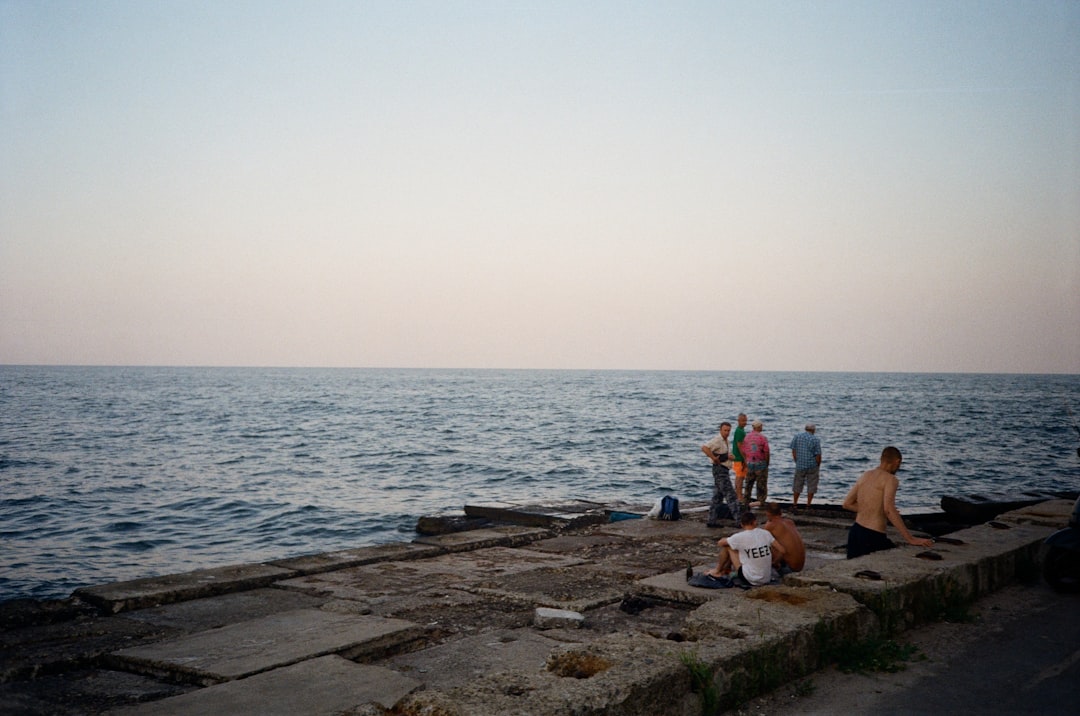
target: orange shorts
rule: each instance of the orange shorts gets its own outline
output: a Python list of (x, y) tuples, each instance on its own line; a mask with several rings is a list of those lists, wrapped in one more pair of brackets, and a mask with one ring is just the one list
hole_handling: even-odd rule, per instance
[(747, 463), (743, 462), (734, 462), (733, 465), (734, 472), (737, 477), (745, 478), (747, 474)]

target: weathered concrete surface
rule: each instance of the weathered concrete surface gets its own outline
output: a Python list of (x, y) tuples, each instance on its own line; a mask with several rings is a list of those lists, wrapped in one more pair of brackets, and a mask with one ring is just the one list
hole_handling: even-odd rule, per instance
[(209, 684), (241, 678), (272, 669), (329, 654), (341, 654), (350, 658), (376, 654), (418, 639), (422, 632), (420, 627), (409, 622), (379, 617), (336, 614), (314, 609), (303, 609), (271, 615), (154, 644), (119, 650), (111, 656), (130, 670), (140, 673), (159, 674), (177, 680)]
[[(270, 713), (291, 697), (288, 713), (320, 713), (319, 692), (338, 689), (315, 678), (328, 653), (382, 667), (426, 687), (403, 698), (395, 692), (397, 715), (483, 716), (501, 714), (701, 714), (699, 695), (693, 691), (690, 665), (708, 677), (728, 705), (819, 667), (833, 645), (920, 623), (946, 607), (987, 593), (1031, 570), (1040, 541), (1066, 522), (1072, 503), (1031, 508), (998, 517), (999, 530), (987, 524), (949, 535), (964, 544), (936, 543), (933, 561), (919, 558), (920, 549), (905, 547), (851, 561), (842, 558), (850, 516), (795, 518), (809, 550), (807, 569), (782, 585), (752, 589), (704, 590), (686, 585), (686, 566), (700, 572), (715, 564), (716, 541), (736, 528), (707, 529), (700, 510), (675, 523), (640, 519), (575, 528), (506, 527), (440, 536), (432, 541), (303, 557), (224, 574), (204, 585), (199, 572), (83, 590), (108, 616), (86, 612), (76, 600), (47, 619), (71, 613), (70, 621), (4, 629), (0, 634), (8, 683), (0, 685), (0, 703), (34, 704), (20, 713), (69, 713), (70, 698), (83, 699), (74, 712), (92, 714), (141, 699), (160, 699), (158, 713), (184, 713), (167, 704), (194, 703), (192, 713)], [(533, 624), (537, 607), (572, 609), (585, 617), (579, 624), (542, 629)], [(205, 683), (226, 682), (171, 699), (166, 683), (109, 669)], [(75, 682), (92, 674), (103, 675), (97, 683), (117, 683), (117, 692), (83, 697)], [(296, 672), (308, 674), (280, 692), (251, 686)], [(352, 698), (337, 711), (358, 716), (379, 713)], [(52, 702), (46, 678), (31, 678), (45, 671), (60, 672)], [(201, 702), (215, 692), (237, 701)]]
[(999, 521), (1007, 523), (1026, 524), (1057, 528), (1067, 525), (1075, 504), (1075, 500), (1054, 500), (1022, 508), (999, 516)]
[(311, 716), (331, 716), (364, 704), (375, 704), (386, 709), (391, 708), (410, 692), (421, 686), (421, 682), (385, 668), (358, 664), (334, 654), (309, 660), (237, 681), (217, 685), (179, 696), (111, 712), (119, 716), (202, 716), (236, 714), (258, 714), (262, 716), (295, 716), (302, 713)]
[(121, 613), (116, 619), (140, 622), (160, 627), (175, 629), (187, 634), (207, 630), (282, 612), (303, 609), (314, 609), (323, 605), (327, 599), (280, 589), (260, 588), (247, 591), (225, 594)]
[(548, 654), (542, 664), (489, 671), (465, 684), (441, 689), (416, 692), (398, 706), (403, 715), (437, 713), (441, 716), (503, 716), (507, 714), (529, 714), (533, 716), (564, 716), (568, 714), (625, 714), (633, 716), (700, 716), (701, 709), (697, 695), (692, 693), (689, 672), (679, 656), (691, 650), (687, 645), (640, 635), (607, 634), (586, 645), (577, 644), (556, 646)]
[(699, 590), (685, 585), (685, 572), (676, 572), (643, 581), (667, 583), (672, 588), (681, 581), (684, 589), (714, 594), (716, 598), (689, 614), (681, 634), (682, 642), (654, 639), (640, 635), (610, 634), (589, 642), (551, 648), (543, 668), (520, 662), (487, 672), (466, 683), (460, 679), (439, 685), (440, 691), (415, 693), (404, 705), (404, 713), (424, 713), (426, 709), (440, 709), (439, 713), (476, 716), (493, 716), (510, 713), (552, 716), (571, 713), (626, 714), (701, 714), (701, 706), (690, 688), (688, 660), (713, 674), (718, 689), (732, 702), (820, 668), (832, 646), (876, 633), (879, 627), (876, 616), (849, 596), (826, 589), (796, 589), (780, 586), (748, 590)]
[(385, 562), (280, 581), (276, 586), (302, 591), (306, 593), (375, 604), (397, 596), (431, 588), (462, 589), (483, 584), (507, 575), (546, 567), (551, 568), (567, 567), (583, 563), (580, 559), (523, 549), (498, 546), (443, 554), (428, 559), (405, 562)]
[(0, 714), (7, 716), (82, 716), (101, 713), (133, 703), (157, 701), (196, 690), (196, 686), (170, 683), (137, 674), (101, 669), (77, 669), (31, 679), (0, 684)]
[(114, 613), (225, 593), (266, 586), (277, 580), (284, 579), (292, 574), (291, 570), (259, 564), (222, 567), (84, 588), (75, 591), (75, 596), (108, 612)]
[(584, 623), (584, 615), (579, 612), (569, 610), (544, 607), (539, 607), (534, 611), (533, 625), (540, 629), (565, 628), (580, 628)]
[(577, 529), (607, 522), (606, 505), (587, 501), (575, 501), (566, 503), (529, 505), (503, 504), (483, 505), (464, 505), (464, 512), (467, 517), (488, 519), (494, 522), (506, 522), (514, 524), (557, 529)]
[(0, 683), (64, 672), (95, 665), (107, 654), (117, 649), (137, 644), (152, 643), (177, 636), (180, 632), (173, 628), (138, 622), (117, 617), (96, 616), (65, 622), (14, 628), (0, 632)]
[(477, 635), (418, 651), (392, 657), (386, 662), (386, 666), (423, 683), (427, 689), (444, 691), (453, 688), (464, 687), (495, 672), (532, 672), (543, 669), (549, 654), (563, 645), (561, 641), (548, 637), (544, 632), (529, 628), (516, 629), (502, 629)]
[(414, 545), (432, 546), (448, 552), (468, 551), (490, 547), (502, 546), (513, 547), (524, 545), (554, 535), (552, 531), (545, 529), (514, 526), (499, 526), (471, 531), (417, 537), (412, 541)]
[(1014, 580), (1017, 574), (1035, 569), (1039, 546), (1051, 530), (1031, 524), (1004, 524), (1000, 530), (987, 524), (952, 533), (949, 538), (963, 541), (961, 545), (938, 543), (930, 551), (906, 545), (851, 560), (831, 562), (817, 569), (785, 577), (785, 584), (798, 587), (823, 586), (847, 593), (871, 609), (892, 628), (904, 629), (937, 618), (949, 607), (969, 602)]
[(443, 551), (439, 546), (429, 546), (405, 543), (394, 543), (304, 556), (268, 562), (269, 565), (286, 569), (298, 575), (304, 575), (320, 573), (391, 560), (401, 561), (430, 558), (439, 554)]

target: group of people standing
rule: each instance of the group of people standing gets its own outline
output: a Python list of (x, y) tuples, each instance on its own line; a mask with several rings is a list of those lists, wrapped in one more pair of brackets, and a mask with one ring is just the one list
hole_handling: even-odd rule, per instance
[[(707, 521), (708, 527), (720, 527), (720, 519), (734, 519), (740, 526), (740, 532), (720, 540), (720, 558), (717, 568), (708, 573), (712, 577), (726, 576), (734, 567), (739, 577), (754, 585), (767, 583), (774, 569), (802, 570), (805, 559), (805, 548), (792, 520), (783, 517), (776, 502), (767, 503), (770, 448), (760, 420), (751, 422), (751, 432), (746, 433), (747, 415), (739, 414), (733, 436), (731, 422), (720, 423), (718, 435), (700, 447), (712, 464), (714, 490)], [(894, 503), (899, 482), (896, 476), (902, 462), (901, 452), (891, 445), (883, 450), (879, 466), (862, 474), (844, 499), (843, 508), (856, 513), (855, 521), (849, 531), (847, 553), (849, 559), (896, 546), (886, 535), (886, 525), (892, 524), (908, 544), (930, 547), (933, 540), (912, 536)], [(818, 487), (822, 452), (815, 425), (808, 422), (804, 431), (793, 437), (790, 447), (795, 465), (792, 506), (796, 506), (804, 487), (807, 492), (807, 507), (811, 504)], [(768, 522), (760, 529), (752, 509), (765, 504)], [(757, 486), (757, 502), (751, 502), (752, 491)], [(733, 469), (736, 475), (733, 487), (729, 474)]]
[[(718, 435), (700, 447), (712, 464), (714, 490), (707, 523), (711, 527), (718, 527), (720, 519), (733, 519), (738, 521), (744, 509), (765, 504), (768, 496), (768, 480), (771, 457), (769, 442), (763, 432), (763, 421), (757, 420), (752, 421), (750, 433), (746, 431), (747, 415), (739, 413), (733, 436), (731, 422), (720, 423)], [(795, 436), (790, 445), (796, 468), (793, 484), (793, 506), (797, 505), (804, 486), (807, 491), (807, 505), (810, 505), (818, 487), (821, 461), (821, 442), (815, 435), (816, 426), (808, 422), (804, 432)], [(729, 475), (732, 470), (736, 474), (733, 487)], [(756, 486), (757, 501), (750, 502)]]

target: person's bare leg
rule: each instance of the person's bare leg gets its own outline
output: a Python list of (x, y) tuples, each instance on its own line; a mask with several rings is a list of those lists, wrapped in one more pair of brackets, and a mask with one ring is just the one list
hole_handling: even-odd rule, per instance
[(729, 549), (725, 547), (721, 547), (717, 567), (705, 573), (713, 577), (717, 577), (728, 576), (731, 572), (733, 563), (731, 558)]

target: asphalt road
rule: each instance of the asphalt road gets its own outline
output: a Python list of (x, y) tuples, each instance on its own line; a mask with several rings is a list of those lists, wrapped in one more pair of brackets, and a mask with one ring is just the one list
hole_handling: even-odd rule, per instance
[(968, 623), (930, 625), (902, 635), (896, 640), (916, 645), (920, 654), (898, 673), (844, 674), (832, 668), (788, 685), (737, 710), (738, 714), (936, 714), (1007, 714), (1036, 713), (1041, 715), (1080, 714), (1080, 595), (1060, 595), (1041, 582), (1029, 585), (1013, 585), (976, 603), (970, 613), (976, 619)]

